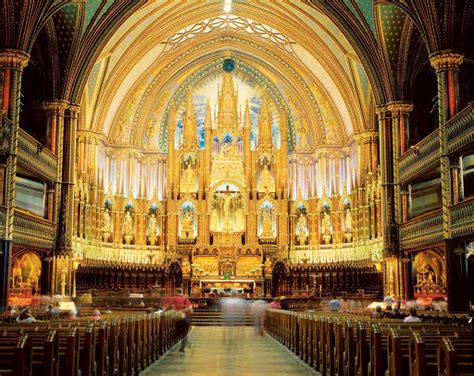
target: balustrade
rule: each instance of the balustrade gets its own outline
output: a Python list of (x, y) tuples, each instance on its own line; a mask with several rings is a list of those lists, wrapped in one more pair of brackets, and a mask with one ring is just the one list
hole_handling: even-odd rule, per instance
[(437, 210), (417, 217), (401, 225), (400, 230), (401, 247), (404, 249), (411, 248), (437, 242), (443, 240), (442, 227), (442, 210)]
[(410, 148), (407, 152), (402, 155), (399, 160), (399, 178), (401, 181), (405, 181), (414, 176), (422, 173), (428, 169), (431, 166), (439, 161), (439, 130), (435, 130), (430, 134), (418, 143)]
[(34, 172), (51, 181), (57, 181), (57, 156), (54, 154), (22, 129), (20, 129), (19, 136), (19, 142), (18, 146), (19, 148), (18, 161), (30, 171)]

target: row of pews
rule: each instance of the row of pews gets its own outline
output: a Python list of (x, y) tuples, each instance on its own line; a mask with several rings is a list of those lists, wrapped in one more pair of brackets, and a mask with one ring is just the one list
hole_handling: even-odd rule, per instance
[(85, 318), (77, 321), (58, 320), (28, 324), (0, 324), (0, 375), (29, 375), (54, 376), (58, 375), (91, 376), (136, 375), (160, 357), (185, 335), (177, 326), (169, 311), (161, 313), (124, 315), (107, 318), (97, 321), (91, 321)]
[(436, 323), (404, 323), (399, 320), (384, 319), (371, 321), (367, 316), (360, 316), (339, 313), (303, 312), (284, 311), (271, 309), (266, 312), (265, 325), (266, 332), (292, 351), (312, 367), (324, 374), (335, 375), (362, 375), (381, 376), (387, 374), (392, 376), (411, 375), (421, 376), (426, 375), (474, 375), (474, 333), (472, 327), (461, 327)]

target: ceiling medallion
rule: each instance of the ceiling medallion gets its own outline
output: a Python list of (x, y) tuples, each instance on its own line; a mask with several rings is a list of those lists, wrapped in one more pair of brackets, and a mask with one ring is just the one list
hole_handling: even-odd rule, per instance
[(235, 63), (233, 59), (229, 58), (228, 58), (223, 61), (223, 68), (225, 72), (232, 72), (235, 68)]

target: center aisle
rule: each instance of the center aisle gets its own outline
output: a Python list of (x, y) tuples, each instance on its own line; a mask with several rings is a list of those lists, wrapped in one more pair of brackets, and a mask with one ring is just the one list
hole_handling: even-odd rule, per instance
[(316, 375), (316, 372), (270, 337), (257, 335), (253, 327), (227, 327), (201, 326), (194, 327), (189, 335), (189, 346), (184, 354), (179, 354), (177, 346), (140, 374), (144, 376), (159, 375), (227, 376), (294, 375)]

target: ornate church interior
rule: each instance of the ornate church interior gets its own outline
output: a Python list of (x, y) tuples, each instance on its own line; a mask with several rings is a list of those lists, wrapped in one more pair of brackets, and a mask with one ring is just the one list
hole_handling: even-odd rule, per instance
[[(461, 320), (474, 306), (474, 149), (474, 5), (472, 1), (413, 0), (275, 1), (222, 0), (196, 1), (99, 0), (77, 1), (38, 0), (0, 1), (0, 312), (27, 306), (38, 312), (50, 303), (68, 312), (74, 307), (120, 310), (160, 307), (180, 290), (195, 307), (194, 322), (219, 300), (231, 297), (254, 301), (284, 300), (291, 311), (318, 310), (335, 297), (365, 305), (391, 298), (409, 311), (409, 301), (435, 312), (435, 305), (444, 304), (442, 325)], [(271, 309), (265, 314), (265, 332), (302, 358), (312, 369), (337, 375), (369, 372), (363, 363), (345, 365), (338, 346), (326, 359), (317, 351), (316, 319)], [(139, 315), (135, 338), (142, 352), (133, 360), (105, 369), (109, 362), (98, 360), (102, 350), (95, 350), (95, 371), (82, 360), (70, 365), (87, 375), (138, 374), (187, 334), (167, 310), (160, 317)], [(337, 321), (341, 332), (333, 328), (332, 317), (317, 329), (342, 338), (351, 325)], [(458, 355), (474, 370), (472, 355), (462, 355), (474, 345), (467, 337)], [(0, 338), (0, 354), (9, 354), (9, 343)], [(386, 367), (394, 374), (392, 361), (378, 365), (375, 375)], [(123, 328), (111, 321), (110, 334)], [(11, 365), (0, 360), (0, 374)]]

